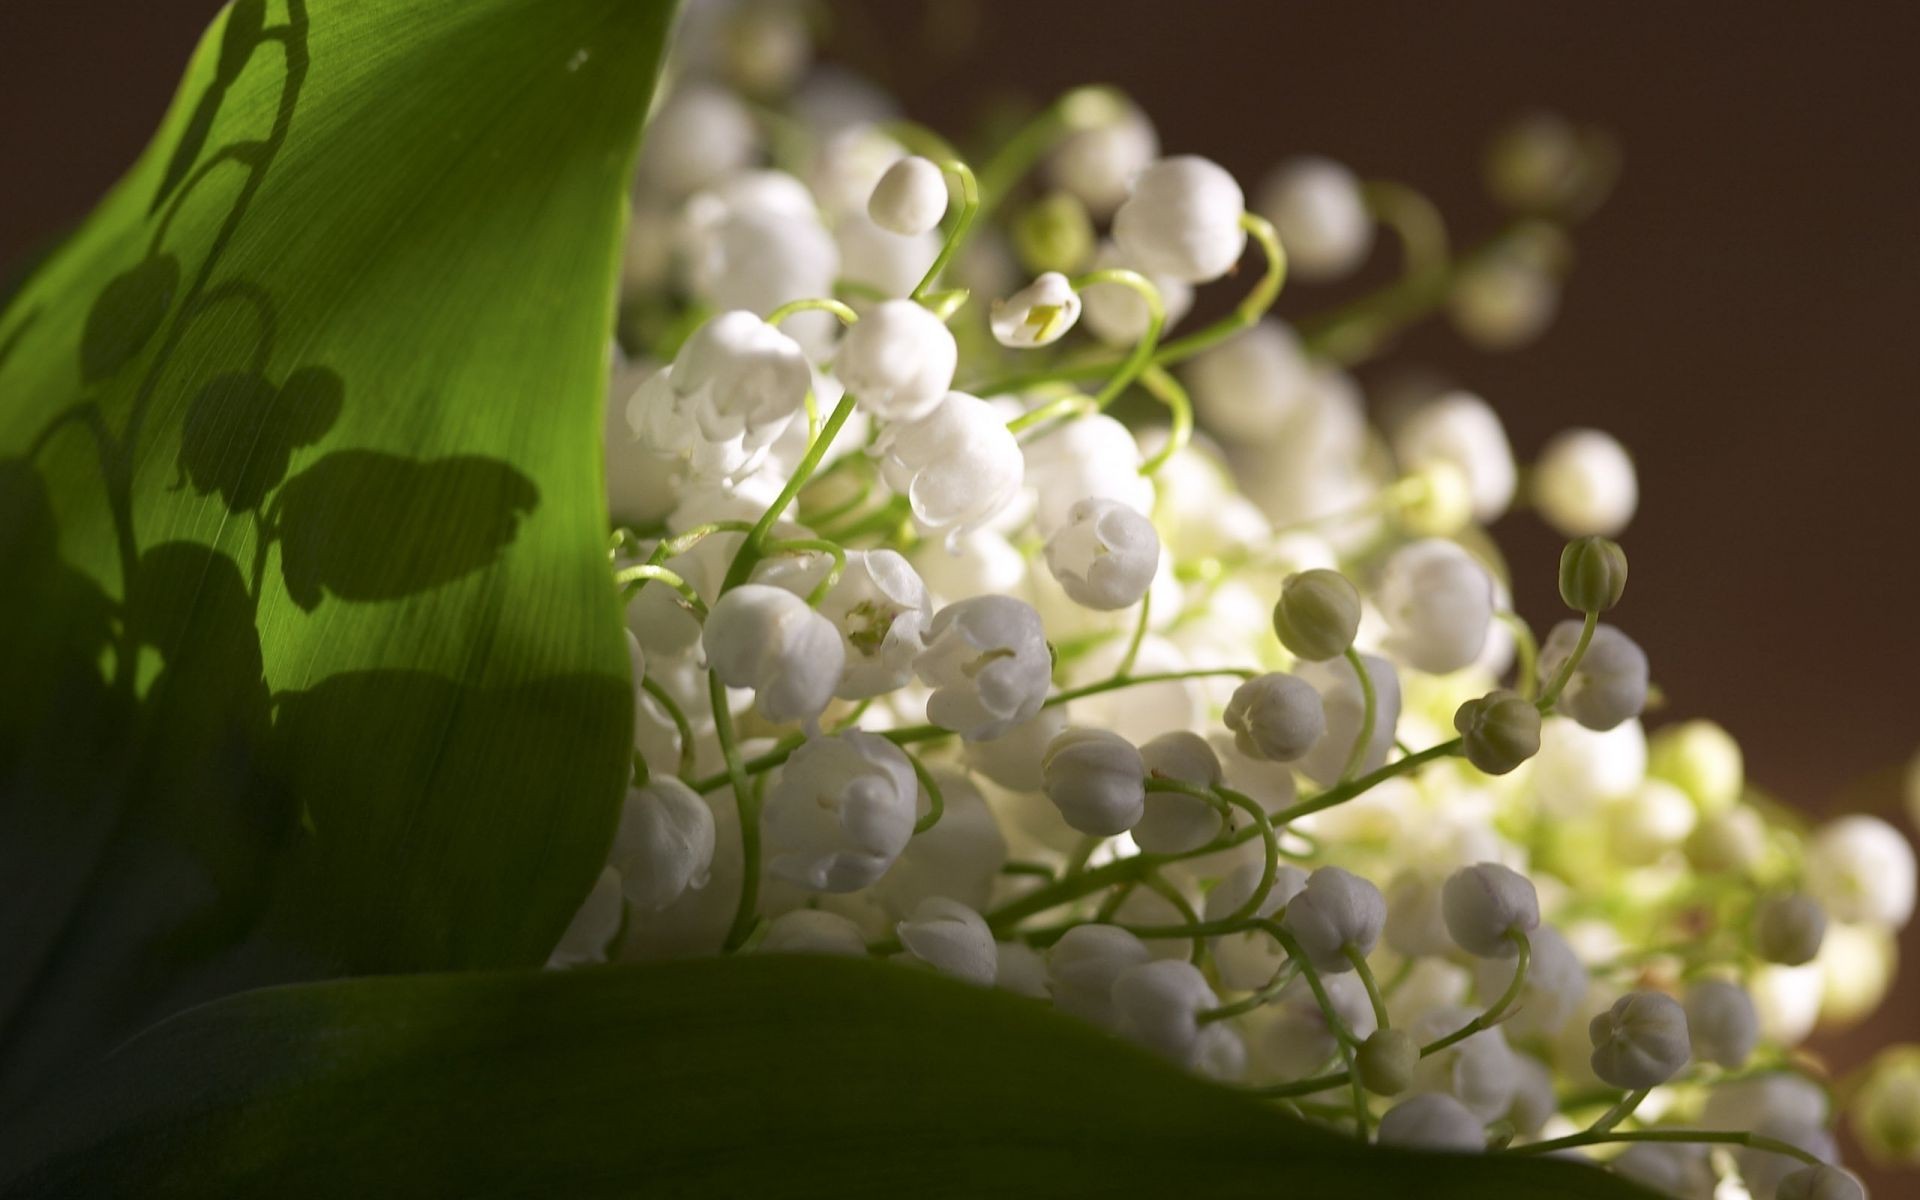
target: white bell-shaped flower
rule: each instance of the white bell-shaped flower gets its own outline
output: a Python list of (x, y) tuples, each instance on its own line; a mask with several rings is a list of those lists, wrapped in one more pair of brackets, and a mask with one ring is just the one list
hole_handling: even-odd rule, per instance
[(1199, 1013), (1220, 1003), (1201, 972), (1184, 960), (1163, 959), (1128, 968), (1115, 979), (1112, 994), (1118, 1033), (1183, 1066), (1193, 1066), (1201, 1046)]
[(1627, 451), (1615, 438), (1599, 430), (1579, 428), (1564, 431), (1551, 439), (1536, 460), (1529, 484), (1535, 508), (1556, 531), (1567, 538), (1590, 536), (1616, 537), (1631, 521), (1638, 503), (1637, 473)]
[(901, 943), (910, 954), (950, 977), (979, 986), (991, 986), (996, 978), (998, 956), (992, 933), (984, 919), (972, 908), (948, 897), (932, 896), (921, 901), (908, 918), (899, 922), (896, 931)]
[(1007, 596), (980, 596), (950, 604), (936, 613), (928, 628), (926, 649), (915, 659), (915, 672), (933, 692), (927, 703), (927, 720), (971, 740), (997, 738), (1039, 711), (1051, 684), (1051, 660), (1040, 619), (1031, 605)]
[(620, 931), (623, 912), (622, 880), (612, 865), (602, 869), (594, 884), (549, 957), (547, 966), (556, 970), (606, 962), (608, 946)]
[[(889, 693), (911, 682), (913, 658), (924, 648), (924, 635), (932, 614), (932, 600), (924, 583), (904, 557), (889, 549), (847, 551), (843, 573), (818, 604), (818, 612), (842, 633), (846, 664), (835, 694), (843, 700), (857, 700)], [(824, 578), (831, 561), (824, 555), (771, 559), (756, 572), (755, 580), (777, 585), (804, 597)]]
[(710, 668), (727, 686), (754, 689), (757, 711), (774, 723), (802, 722), (817, 718), (832, 698), (846, 661), (841, 632), (799, 597), (780, 587), (747, 583), (722, 594), (709, 611), (701, 640)]
[(1512, 958), (1519, 952), (1511, 937), (1515, 934), (1529, 934), (1539, 927), (1540, 916), (1536, 887), (1524, 876), (1498, 863), (1481, 863), (1456, 871), (1443, 886), (1443, 913), (1450, 936), (1461, 948), (1478, 957)]
[(962, 749), (969, 766), (1002, 787), (1017, 792), (1039, 792), (1044, 786), (1043, 762), (1048, 747), (1068, 726), (1068, 716), (1064, 704), (1040, 709), (1031, 717), (1014, 725), (996, 738), (964, 741)]
[(1326, 733), (1326, 714), (1321, 694), (1309, 682), (1297, 676), (1277, 672), (1259, 676), (1241, 683), (1234, 691), (1225, 711), (1224, 724), (1234, 735), (1236, 748), (1247, 756), (1274, 762), (1291, 762), (1305, 756)]
[(915, 821), (919, 786), (911, 764), (904, 752), (881, 736), (855, 731), (807, 740), (786, 762), (768, 795), (763, 820), (770, 848), (769, 870), (778, 877), (813, 891), (848, 892), (868, 887), (880, 879), (909, 842)]
[(840, 258), (840, 279), (848, 283), (873, 289), (882, 297), (900, 298), (909, 296), (937, 259), (943, 242), (935, 232), (905, 235), (889, 231), (861, 213), (842, 217), (832, 233)]
[(1115, 611), (1137, 604), (1153, 582), (1160, 558), (1160, 541), (1151, 521), (1132, 508), (1107, 498), (1090, 498), (1076, 503), (1069, 511), (1068, 520), (1045, 544), (1047, 567), (1071, 599), (1082, 606), (1099, 611)]
[(1048, 988), (1057, 1009), (1110, 1029), (1117, 1021), (1113, 1001), (1113, 984), (1127, 969), (1149, 962), (1152, 957), (1145, 943), (1130, 933), (1111, 924), (1083, 924), (1068, 930), (1051, 948), (1048, 954)]
[[(1435, 1053), (1423, 1056), (1415, 1068), (1412, 1086), (1416, 1091), (1444, 1093), (1454, 1097), (1484, 1123), (1508, 1114), (1522, 1081), (1519, 1055), (1513, 1049), (1499, 1027), (1479, 1031)], [(1459, 1006), (1443, 1006), (1422, 1011), (1407, 1025), (1416, 1042), (1423, 1045), (1452, 1034), (1469, 1024), (1479, 1014)]]
[(881, 175), (868, 202), (868, 214), (875, 223), (887, 231), (901, 235), (918, 235), (934, 229), (945, 214), (948, 204), (948, 190), (942, 169), (930, 159), (915, 155), (898, 159)]
[[(1352, 664), (1343, 658), (1300, 666), (1299, 675), (1320, 693), (1325, 713), (1326, 731), (1297, 765), (1322, 787), (1336, 784), (1358, 738), (1364, 717), (1364, 696)], [(1401, 709), (1401, 691), (1397, 674), (1388, 660), (1365, 653), (1360, 656), (1375, 694), (1375, 715), (1372, 734), (1358, 766), (1358, 773), (1365, 774), (1383, 767), (1394, 740)]]
[[(1290, 979), (1266, 1010), (1271, 1017), (1262, 1035), (1261, 1060), (1282, 1079), (1299, 1079), (1321, 1072), (1335, 1057), (1340, 1042), (1311, 986), (1302, 975)], [(1376, 1031), (1376, 1019), (1363, 986), (1353, 974), (1327, 976), (1320, 982), (1335, 1016), (1358, 1038), (1365, 1039)]]
[(1774, 1192), (1775, 1200), (1866, 1200), (1867, 1193), (1859, 1180), (1848, 1171), (1830, 1164), (1820, 1164), (1800, 1167), (1790, 1171), (1781, 1178)]
[[(1112, 346), (1131, 346), (1144, 339), (1151, 322), (1151, 310), (1147, 301), (1135, 288), (1120, 283), (1103, 282), (1091, 284), (1080, 291), (1087, 328), (1101, 341)], [(1193, 286), (1183, 280), (1142, 270), (1116, 245), (1108, 241), (1102, 243), (1091, 264), (1091, 270), (1127, 269), (1142, 273), (1158, 294), (1163, 315), (1163, 328), (1172, 328), (1189, 312), (1193, 299)]]
[(991, 901), (995, 881), (1008, 856), (1008, 843), (990, 806), (966, 774), (945, 765), (930, 770), (943, 795), (944, 811), (936, 824), (915, 836), (874, 890), (875, 897), (895, 913), (910, 913), (923, 900), (932, 896), (945, 896), (982, 911)]
[(1455, 946), (1444, 919), (1443, 893), (1444, 879), (1425, 864), (1418, 867), (1407, 867), (1391, 878), (1384, 892), (1388, 913), (1383, 933), (1387, 944), (1399, 954), (1411, 958), (1452, 954)]
[(1145, 807), (1145, 767), (1138, 749), (1120, 735), (1102, 729), (1070, 728), (1052, 741), (1043, 760), (1044, 791), (1070, 827), (1094, 836), (1111, 836), (1127, 831), (1140, 821)]
[[(1143, 816), (1130, 830), (1135, 843), (1146, 853), (1183, 853), (1202, 847), (1220, 832), (1221, 820), (1215, 809), (1204, 800), (1171, 792), (1148, 792)], [(1223, 781), (1223, 770), (1217, 755), (1205, 738), (1189, 730), (1174, 730), (1158, 736), (1140, 747), (1140, 756), (1149, 775), (1177, 780), (1203, 787), (1214, 787)]]
[(1147, 270), (1201, 284), (1223, 276), (1240, 258), (1247, 236), (1240, 222), (1245, 213), (1245, 198), (1239, 185), (1224, 168), (1200, 156), (1185, 155), (1159, 159), (1134, 178), (1131, 191), (1114, 216), (1112, 231), (1118, 246)]
[(625, 404), (625, 420), (636, 447), (645, 457), (645, 468), (694, 485), (716, 482), (732, 482), (752, 472), (763, 461), (774, 432), (769, 428), (766, 438), (750, 440), (745, 433), (717, 441), (706, 436), (694, 411), (695, 405), (675, 388), (671, 366), (655, 373), (630, 394)]
[(715, 182), (725, 175), (749, 164), (759, 149), (758, 126), (743, 100), (722, 87), (694, 82), (673, 92), (648, 122), (648, 132), (635, 173), (643, 186), (677, 199)]
[(1312, 406), (1316, 382), (1313, 365), (1292, 328), (1273, 318), (1268, 318), (1197, 356), (1188, 368), (1186, 376), (1196, 410), (1209, 428), (1240, 443), (1265, 446), (1285, 438), (1293, 424)]
[(674, 361), (672, 381), (708, 440), (719, 441), (745, 436), (751, 444), (766, 444), (803, 409), (813, 375), (803, 349), (791, 338), (750, 311), (734, 310), (708, 319), (688, 340)]
[(1601, 1080), (1613, 1086), (1628, 1089), (1652, 1088), (1667, 1081), (1685, 1066), (1691, 1053), (1687, 1017), (1680, 1003), (1660, 992), (1638, 991), (1621, 997), (1608, 1011), (1593, 1017), (1588, 1030), (1593, 1049), (1590, 1065)]
[(1820, 827), (1807, 850), (1806, 885), (1809, 893), (1840, 921), (1867, 923), (1899, 930), (1914, 913), (1916, 886), (1915, 853), (1905, 837), (1890, 823), (1870, 815), (1847, 815)]
[[(835, 127), (825, 133), (804, 174), (810, 190), (829, 219), (837, 223), (852, 215), (866, 216), (876, 186), (893, 164), (906, 157), (906, 150), (880, 126), (897, 115), (890, 100), (875, 95), (878, 109), (861, 113), (851, 112), (833, 122)], [(835, 107), (842, 106), (845, 96), (833, 100)], [(858, 106), (871, 107), (865, 100)]]
[[(689, 291), (717, 310), (745, 309), (763, 315), (792, 300), (829, 295), (840, 268), (837, 245), (797, 182), (773, 172), (756, 172), (746, 177), (751, 186), (725, 186), (693, 198), (688, 205), (685, 231), (680, 239), (686, 249), (686, 274)], [(832, 318), (825, 314), (801, 314), (783, 326), (790, 331), (812, 329), (816, 334), (830, 329)], [(815, 339), (803, 339), (810, 348), (819, 349)], [(788, 180), (775, 187), (759, 181)]]
[(1067, 421), (1025, 446), (1025, 481), (1035, 494), (1034, 529), (1047, 539), (1068, 522), (1074, 505), (1088, 498), (1109, 498), (1150, 516), (1155, 497), (1153, 482), (1139, 471), (1141, 455), (1133, 434), (1114, 418), (1098, 413)]
[[(1214, 937), (1210, 945), (1221, 985), (1232, 990), (1252, 990), (1268, 985), (1284, 961), (1284, 953), (1270, 934), (1257, 928)], [(1203, 915), (1206, 921), (1224, 920), (1240, 910), (1254, 894), (1265, 871), (1265, 861), (1247, 861), (1238, 865), (1206, 894)], [(1269, 917), (1296, 897), (1307, 883), (1308, 873), (1297, 866), (1277, 866), (1272, 886), (1252, 916)]]
[(763, 953), (818, 954), (863, 958), (867, 955), (866, 940), (857, 924), (843, 915), (823, 910), (800, 908), (781, 914), (771, 920), (757, 950)]
[(1511, 447), (1499, 418), (1483, 399), (1465, 392), (1453, 392), (1425, 404), (1402, 422), (1393, 436), (1393, 449), (1403, 468), (1412, 472), (1440, 462), (1456, 468), (1468, 485), (1474, 517), (1483, 523), (1490, 522), (1506, 511), (1516, 490), (1517, 470)]
[[(1591, 730), (1607, 731), (1639, 715), (1645, 707), (1649, 682), (1649, 664), (1646, 654), (1630, 637), (1611, 625), (1598, 624), (1587, 649), (1559, 697), (1557, 709)], [(1556, 625), (1540, 648), (1539, 669), (1543, 685), (1555, 678), (1578, 644), (1583, 622), (1569, 619)]]
[(1684, 1005), (1693, 1058), (1734, 1070), (1743, 1067), (1751, 1056), (1759, 1036), (1757, 1011), (1751, 996), (1740, 984), (1724, 979), (1707, 979), (1696, 983), (1687, 990)]
[(835, 374), (862, 406), (886, 421), (916, 421), (934, 410), (950, 390), (959, 354), (952, 334), (938, 317), (914, 300), (894, 299), (875, 305), (846, 333), (834, 362)]
[(880, 441), (881, 473), (890, 488), (907, 497), (917, 526), (926, 534), (945, 534), (949, 542), (994, 518), (1019, 494), (1025, 464), (1018, 442), (992, 405), (966, 393), (948, 392), (934, 409), (918, 420), (888, 426)]
[(1339, 162), (1319, 156), (1304, 156), (1282, 161), (1266, 179), (1259, 190), (1257, 210), (1273, 224), (1287, 256), (1289, 272), (1307, 280), (1331, 280), (1349, 273), (1364, 260), (1373, 242), (1374, 223), (1355, 173)]
[(1082, 300), (1062, 273), (1048, 272), (1037, 277), (1031, 284), (1008, 297), (994, 300), (990, 306), (989, 323), (994, 337), (1001, 345), (1021, 349), (1045, 346), (1059, 340), (1078, 322), (1082, 309)]
[(1479, 659), (1485, 647), (1496, 609), (1494, 580), (1485, 567), (1459, 544), (1441, 539), (1422, 539), (1400, 547), (1387, 558), (1373, 599), (1389, 628), (1382, 648), (1410, 667), (1431, 674), (1446, 674), (1468, 667)]
[(663, 775), (638, 788), (630, 788), (624, 802), (608, 863), (620, 873), (622, 889), (629, 903), (649, 912), (666, 907), (686, 892), (707, 885), (715, 849), (715, 825), (707, 801), (678, 779)]
[(1056, 146), (1047, 164), (1054, 183), (1080, 199), (1095, 219), (1109, 216), (1126, 198), (1134, 178), (1160, 155), (1159, 137), (1149, 119), (1139, 108), (1128, 105), (1111, 120), (1071, 133)]
[(1608, 1170), (1664, 1196), (1680, 1197), (1684, 1200), (1711, 1200), (1716, 1182), (1715, 1173), (1708, 1156), (1709, 1146), (1678, 1143), (1635, 1143), (1607, 1164)]
[(1313, 870), (1301, 892), (1289, 901), (1282, 923), (1299, 944), (1312, 966), (1323, 973), (1336, 974), (1355, 970), (1347, 952), (1352, 949), (1362, 955), (1370, 954), (1380, 937), (1386, 917), (1386, 903), (1378, 888), (1367, 880), (1341, 868), (1328, 866)]
[(1378, 1144), (1406, 1149), (1450, 1153), (1476, 1153), (1486, 1150), (1487, 1137), (1483, 1122), (1450, 1094), (1436, 1092), (1416, 1094), (1397, 1103), (1382, 1116), (1377, 1132)]

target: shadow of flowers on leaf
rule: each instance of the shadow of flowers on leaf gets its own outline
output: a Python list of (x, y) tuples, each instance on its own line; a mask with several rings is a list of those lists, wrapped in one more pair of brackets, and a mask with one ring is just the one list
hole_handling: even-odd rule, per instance
[(195, 397), (185, 417), (177, 466), (200, 496), (218, 491), (231, 512), (255, 510), (286, 477), (294, 450), (318, 443), (339, 419), (345, 387), (338, 373), (323, 367), (305, 367), (293, 372), (278, 389), (265, 377), (249, 372), (232, 372), (212, 378)]
[[(517, 535), (520, 519), (538, 505), (539, 491), (528, 477), (504, 462), (475, 456), (418, 461), (366, 449), (331, 452), (286, 482), (274, 498), (268, 520), (280, 542), (282, 571), (288, 594), (304, 609), (312, 611), (327, 593), (346, 601), (388, 601), (444, 584), (492, 564)], [(440, 518), (449, 512), (463, 514), (456, 525)]]

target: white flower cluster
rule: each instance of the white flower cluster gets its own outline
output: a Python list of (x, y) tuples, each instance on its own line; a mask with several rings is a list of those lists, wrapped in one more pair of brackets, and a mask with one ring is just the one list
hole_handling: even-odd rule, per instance
[[(1590, 147), (1564, 123), (1501, 139), (1495, 191), (1525, 215), (1477, 251), (1431, 261), (1401, 186), (1366, 182), (1322, 157), (1283, 162), (1253, 195), (1215, 162), (1163, 152), (1147, 116), (1104, 88), (1070, 92), (978, 175), (1014, 192), (982, 196), (973, 170), (861, 82), (807, 63), (804, 27), (780, 27), (781, 3), (708, 5), (642, 155), (625, 282), (624, 345), (607, 424), (615, 571), (635, 643), (636, 775), (606, 872), (567, 936), (555, 964), (724, 952), (875, 955), (1021, 994), (1366, 1140), (1464, 1151), (1588, 1153), (1671, 1195), (1704, 1197), (1733, 1174), (1758, 1198), (1846, 1194), (1817, 1063), (1793, 1052), (1820, 1020), (1858, 1017), (1886, 990), (1893, 932), (1914, 908), (1913, 851), (1885, 821), (1847, 816), (1803, 837), (1745, 786), (1738, 746), (1706, 721), (1646, 730), (1649, 658), (1611, 618), (1627, 580), (1617, 535), (1637, 506), (1633, 462), (1611, 437), (1585, 428), (1554, 437), (1523, 472), (1493, 406), (1452, 385), (1369, 399), (1348, 371), (1412, 318), (1405, 287), (1292, 325), (1271, 314), (1288, 269), (1317, 280), (1361, 270), (1384, 233), (1449, 284), (1430, 299), (1477, 342), (1512, 346), (1545, 325), (1563, 259), (1539, 248), (1594, 197)], [(1525, 506), (1571, 539), (1559, 573), (1570, 616), (1540, 638), (1518, 614), (1486, 525)], [(1239, 269), (1242, 301), (1215, 325), (1184, 327), (1191, 293)]]

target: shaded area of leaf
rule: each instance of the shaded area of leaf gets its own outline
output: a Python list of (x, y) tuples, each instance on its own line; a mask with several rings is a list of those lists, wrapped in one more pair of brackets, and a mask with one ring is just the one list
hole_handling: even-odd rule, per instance
[(82, 382), (93, 385), (114, 375), (141, 351), (158, 332), (181, 286), (179, 262), (169, 253), (149, 257), (110, 280), (95, 299), (87, 315), (80, 348)]
[(1418, 1198), (1429, 1200), (1620, 1200), (1651, 1196), (1592, 1168), (1568, 1162), (1420, 1155), (1365, 1148), (1176, 1070), (1033, 1001), (878, 962), (772, 956), (552, 973), (408, 977), (301, 986), (234, 997), (169, 1021), (123, 1049), (30, 1119), (0, 1135), (0, 1178), (20, 1174), (4, 1195), (449, 1196), (1111, 1197)]
[[(492, 564), (517, 534), (520, 518), (538, 505), (539, 493), (532, 481), (505, 462), (473, 456), (419, 462), (375, 451), (345, 450), (328, 454), (287, 482), (277, 495), (270, 518), (280, 539), (284, 582), (294, 602), (311, 611), (327, 593), (348, 601), (389, 600), (444, 584)], [(383, 547), (379, 555), (366, 553), (371, 544)]]
[(217, 491), (230, 511), (256, 510), (286, 477), (294, 450), (318, 443), (339, 419), (345, 385), (338, 374), (324, 367), (304, 367), (294, 372), (279, 387), (253, 372), (230, 372), (211, 379), (193, 399), (184, 422), (177, 464), (197, 493), (203, 496)]

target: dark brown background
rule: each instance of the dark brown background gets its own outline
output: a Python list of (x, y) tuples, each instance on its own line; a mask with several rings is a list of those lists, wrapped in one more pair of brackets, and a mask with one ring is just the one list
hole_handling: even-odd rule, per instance
[[(1642, 474), (1642, 514), (1626, 537), (1634, 581), (1618, 619), (1648, 647), (1672, 714), (1716, 716), (1743, 741), (1755, 780), (1816, 812), (1843, 802), (1894, 809), (1894, 769), (1920, 746), (1912, 687), (1920, 678), (1920, 630), (1915, 610), (1920, 424), (1912, 409), (1920, 358), (1914, 298), (1920, 283), (1915, 67), (1920, 60), (1920, 5), (1734, 4), (1546, 5), (1515, 0), (1467, 5), (1080, 0), (988, 5), (861, 0), (831, 7), (838, 45), (930, 124), (962, 134), (989, 105), (1015, 96), (1037, 103), (1069, 85), (1103, 79), (1126, 86), (1157, 120), (1167, 150), (1209, 154), (1250, 182), (1282, 155), (1314, 150), (1428, 190), (1467, 240), (1499, 220), (1476, 185), (1484, 134), (1521, 109), (1542, 104), (1610, 127), (1626, 146), (1627, 170), (1612, 203), (1578, 233), (1579, 259), (1558, 323), (1540, 343), (1512, 356), (1481, 356), (1439, 326), (1405, 339), (1399, 357), (1438, 364), (1485, 395), (1505, 417), (1523, 458), (1568, 423), (1607, 427), (1635, 451)], [(96, 0), (83, 6), (4, 0), (0, 4), (0, 263), (80, 215), (142, 145), (201, 26), (217, 6), (209, 0)], [(1552, 537), (1523, 515), (1498, 530), (1514, 559), (1522, 607), (1540, 622), (1556, 617)], [(1919, 1035), (1920, 972), (1910, 971), (1873, 1030), (1829, 1043), (1846, 1060), (1878, 1040)], [(1308, 313), (1320, 302), (1304, 288), (1282, 307)]]

